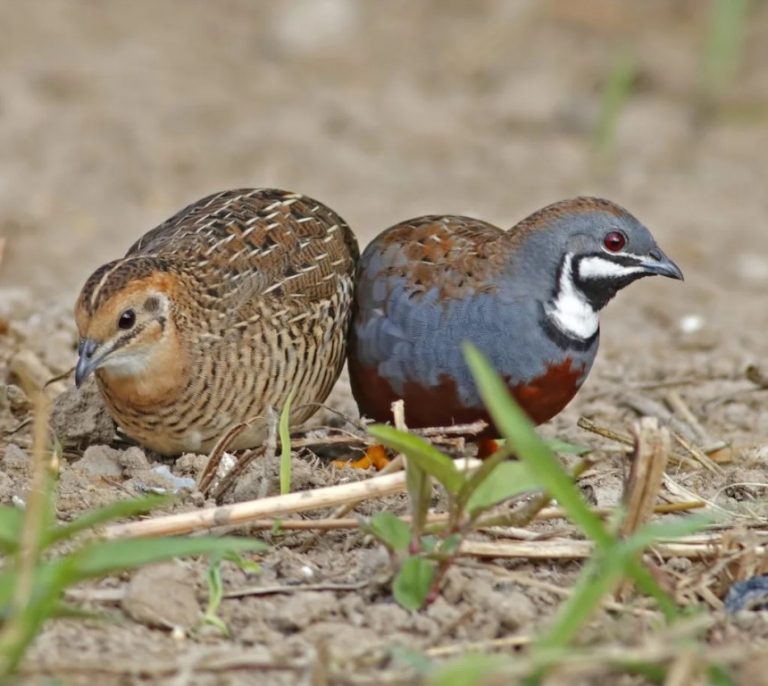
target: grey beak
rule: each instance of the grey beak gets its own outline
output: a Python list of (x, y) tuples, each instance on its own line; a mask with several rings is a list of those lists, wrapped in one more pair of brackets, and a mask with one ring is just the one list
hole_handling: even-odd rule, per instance
[(99, 360), (95, 355), (98, 345), (93, 339), (81, 339), (78, 350), (79, 358), (75, 370), (75, 383), (78, 388), (87, 376), (94, 370)]
[(680, 268), (658, 248), (649, 251), (648, 257), (640, 264), (646, 273), (654, 275), (659, 275), (679, 280), (684, 280), (683, 274)]

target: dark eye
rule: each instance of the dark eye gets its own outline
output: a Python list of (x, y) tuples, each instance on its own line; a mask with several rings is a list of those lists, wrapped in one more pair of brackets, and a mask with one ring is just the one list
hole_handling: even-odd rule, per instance
[(126, 330), (131, 329), (134, 325), (136, 320), (136, 316), (133, 309), (126, 309), (120, 316), (118, 322), (118, 328)]
[(616, 231), (612, 231), (605, 235), (603, 242), (605, 248), (611, 252), (618, 252), (626, 245), (626, 238), (623, 233)]

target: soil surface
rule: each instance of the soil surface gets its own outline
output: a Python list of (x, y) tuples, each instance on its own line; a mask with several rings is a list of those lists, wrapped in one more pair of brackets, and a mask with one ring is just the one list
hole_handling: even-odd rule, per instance
[[(579, 416), (625, 434), (640, 414), (655, 415), (705, 450), (724, 443), (717, 471), (671, 464), (662, 502), (702, 497), (727, 517), (765, 518), (768, 477), (768, 382), (765, 293), (768, 288), (768, 3), (754, 2), (740, 62), (713, 102), (702, 96), (707, 28), (706, 3), (684, 1), (395, 0), (385, 3), (332, 0), (184, 2), (121, 1), (0, 3), (0, 235), (5, 239), (0, 274), (0, 503), (21, 503), (30, 474), (30, 403), (20, 379), (46, 380), (72, 369), (78, 344), (71, 310), (82, 282), (97, 266), (122, 254), (138, 236), (202, 195), (230, 187), (275, 186), (313, 195), (343, 214), (363, 243), (392, 223), (425, 213), (470, 214), (506, 227), (548, 202), (583, 193), (611, 198), (636, 213), (685, 272), (685, 283), (649, 278), (626, 290), (603, 312), (601, 353), (587, 383), (572, 404), (540, 432), (593, 448), (596, 463), (581, 481), (585, 492), (599, 507), (618, 504), (626, 466), (625, 451), (616, 443), (578, 428)], [(200, 620), (207, 603), (206, 561), (182, 560), (78, 587), (71, 598), (108, 618), (49, 622), (23, 664), (24, 683), (42, 683), (48, 674), (68, 684), (332, 684), (421, 683), (407, 651), (425, 651), (435, 660), (460, 654), (470, 644), (534, 635), (549, 622), (581, 568), (575, 560), (463, 558), (449, 570), (441, 596), (423, 612), (409, 613), (395, 604), (388, 587), (389, 562), (385, 550), (357, 529), (317, 533), (252, 531), (270, 544), (257, 575), (223, 563), (226, 592), (257, 586), (269, 592), (223, 600), (219, 613), (230, 634)], [(71, 375), (48, 387), (56, 402), (53, 427), (64, 443), (57, 510), (60, 520), (151, 489), (181, 490), (175, 512), (213, 504), (193, 488), (205, 456), (161, 460), (118, 442), (92, 388), (75, 392)], [(768, 638), (768, 625), (758, 612), (726, 617), (720, 604), (731, 582), (765, 571), (759, 563), (713, 567), (710, 563), (678, 557), (655, 562), (680, 602), (707, 606), (715, 619), (706, 636), (713, 646), (752, 646)], [(658, 616), (632, 601), (596, 616), (582, 638), (585, 645), (617, 642), (630, 647), (658, 631)], [(294, 452), (295, 490), (367, 478), (367, 473), (332, 467), (331, 456), (360, 456), (357, 448), (319, 448)], [(612, 134), (598, 139), (607, 85), (628, 54), (636, 69)], [(574, 536), (565, 520), (552, 520), (520, 531), (496, 530), (475, 536), (479, 541)], [(244, 500), (278, 488), (256, 465), (223, 499)], [(736, 660), (742, 683), (765, 684), (765, 660)], [(404, 495), (366, 502), (356, 513), (406, 512)], [(356, 409), (343, 378), (328, 405), (355, 420)], [(551, 683), (645, 683), (640, 677), (615, 681), (604, 673)], [(322, 412), (316, 426), (342, 427), (338, 414)]]

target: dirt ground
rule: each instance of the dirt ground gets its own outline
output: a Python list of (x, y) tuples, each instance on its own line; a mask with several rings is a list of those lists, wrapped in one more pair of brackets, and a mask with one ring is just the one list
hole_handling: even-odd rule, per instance
[[(553, 200), (584, 193), (609, 197), (635, 212), (682, 268), (687, 281), (645, 280), (621, 293), (602, 315), (602, 347), (596, 366), (580, 395), (541, 433), (592, 446), (600, 460), (583, 481), (596, 505), (615, 505), (620, 494), (625, 459), (616, 444), (576, 427), (581, 415), (622, 432), (642, 413), (675, 419), (665, 403), (676, 392), (713, 443), (726, 442), (731, 459), (715, 475), (701, 468), (670, 468), (676, 484), (735, 515), (767, 516), (768, 388), (748, 366), (768, 374), (765, 292), (768, 287), (768, 2), (754, 2), (741, 61), (713, 109), (700, 101), (708, 3), (691, 0), (558, 0), (393, 0), (388, 2), (329, 0), (187, 2), (183, 0), (6, 2), (0, 4), (0, 236), (5, 237), (0, 283), (0, 503), (22, 495), (29, 476), (28, 405), (12, 367), (38, 360), (50, 377), (73, 367), (77, 340), (70, 309), (84, 280), (98, 265), (123, 253), (135, 238), (196, 198), (227, 187), (274, 186), (312, 194), (343, 214), (363, 244), (380, 230), (408, 217), (437, 212), (471, 214), (506, 227)], [(296, 590), (224, 600), (220, 613), (230, 637), (198, 622), (206, 601), (205, 563), (185, 561), (103, 581), (77, 590), (87, 607), (108, 614), (109, 621), (59, 621), (48, 624), (24, 664), (24, 683), (42, 683), (46, 673), (71, 684), (332, 684), (420, 683), (397, 647), (454, 656), (466, 644), (534, 634), (549, 621), (578, 572), (578, 563), (559, 560), (462, 560), (450, 571), (442, 596), (424, 612), (410, 614), (396, 606), (383, 583), (388, 567), (386, 553), (358, 530), (263, 536), (271, 545), (254, 577), (225, 564), (226, 589), (304, 584), (348, 584), (345, 590)], [(140, 449), (95, 447), (71, 449), (62, 467), (58, 513), (62, 520), (154, 485), (174, 485)], [(658, 563), (670, 579), (706, 578), (707, 589), (679, 590), (683, 601), (708, 605), (718, 619), (707, 635), (713, 646), (754, 644), (768, 639), (768, 625), (759, 615), (726, 617), (716, 605), (736, 576), (732, 568), (707, 577), (708, 563), (675, 557)], [(606, 87), (616, 63), (629, 53), (638, 68), (612, 138), (600, 154), (594, 142)], [(630, 646), (658, 629), (656, 615), (606, 610), (591, 623), (584, 642), (618, 641)], [(368, 476), (332, 468), (325, 450), (295, 454), (295, 488), (310, 488)], [(94, 445), (110, 441), (111, 428), (78, 411), (65, 415), (63, 433), (86, 432)], [(164, 463), (177, 478), (194, 478), (206, 460), (188, 455)], [(765, 662), (743, 660), (737, 670), (742, 683), (766, 683)], [(329, 404), (352, 416), (357, 414), (343, 379)], [(383, 508), (404, 513), (405, 497), (396, 496), (361, 507), (362, 515)], [(532, 531), (543, 539), (571, 532), (563, 520), (535, 525)], [(253, 498), (253, 480), (244, 479), (229, 499)], [(188, 492), (175, 509), (200, 508), (206, 499)], [(578, 683), (644, 683), (640, 678), (596, 681)], [(72, 388), (71, 376), (53, 391)], [(488, 540), (515, 536), (498, 530)]]

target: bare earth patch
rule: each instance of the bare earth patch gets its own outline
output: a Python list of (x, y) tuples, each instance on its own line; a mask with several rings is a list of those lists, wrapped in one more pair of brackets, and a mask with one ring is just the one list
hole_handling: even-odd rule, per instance
[[(418, 3), (327, 2), (328, 22), (306, 2), (267, 5), (231, 0), (222, 12), (201, 2), (72, 3), (69, 7), (43, 0), (44, 10), (15, 4), (0, 9), (6, 31), (0, 56), (15, 67), (0, 74), (0, 173), (0, 247), (0, 503), (19, 503), (29, 482), (30, 404), (25, 382), (62, 375), (74, 364), (77, 339), (70, 308), (87, 273), (124, 251), (135, 237), (200, 195), (227, 187), (275, 185), (314, 194), (342, 213), (364, 243), (377, 232), (406, 217), (435, 212), (468, 213), (507, 226), (546, 202), (585, 192), (618, 200), (651, 227), (666, 252), (684, 269), (686, 284), (646, 280), (616, 297), (602, 316), (602, 347), (595, 369), (575, 401), (540, 433), (591, 447), (596, 462), (579, 484), (597, 508), (618, 505), (628, 467), (622, 443), (578, 427), (580, 416), (623, 435), (640, 415), (653, 415), (712, 458), (703, 463), (679, 443), (659, 503), (701, 498), (727, 521), (716, 556), (674, 555), (653, 558), (659, 575), (681, 603), (704, 606), (712, 620), (703, 633), (712, 650), (733, 653), (741, 683), (765, 683), (765, 657), (738, 657), (768, 641), (766, 612), (723, 613), (722, 602), (732, 582), (768, 571), (750, 550), (765, 543), (768, 479), (768, 340), (765, 335), (768, 254), (765, 151), (768, 147), (768, 5), (756, 2), (741, 66), (716, 115), (702, 121), (694, 104), (705, 16), (691, 3), (578, 3), (594, 11), (572, 11), (570, 2), (516, 2)], [(409, 613), (393, 602), (386, 551), (357, 528), (321, 531), (244, 527), (239, 530), (270, 543), (255, 575), (223, 562), (225, 597), (218, 613), (230, 635), (199, 621), (207, 605), (206, 562), (186, 560), (82, 585), (71, 597), (105, 618), (48, 623), (23, 664), (23, 683), (35, 684), (54, 674), (68, 684), (250, 684), (296, 684), (419, 683), (413, 653), (446, 660), (474, 645), (511, 655), (546, 626), (579, 573), (579, 559), (466, 556), (449, 571), (441, 596), (423, 612)], [(52, 425), (63, 446), (57, 512), (61, 521), (110, 502), (157, 490), (179, 490), (173, 513), (214, 504), (193, 486), (207, 459), (192, 455), (162, 460), (117, 438), (92, 386), (76, 392), (67, 376), (47, 387), (56, 400)], [(606, 606), (590, 623), (581, 644), (649, 650), (659, 633), (659, 615), (648, 602), (632, 599)], [(641, 65), (607, 157), (596, 162), (591, 136), (616, 48), (615, 35), (624, 36)], [(293, 489), (306, 490), (370, 477), (331, 466), (332, 458), (360, 456), (358, 447), (330, 444), (295, 449)], [(561, 518), (537, 520), (525, 533), (493, 528), (472, 539), (500, 544), (575, 538), (574, 528)], [(276, 482), (257, 460), (223, 500), (230, 503), (277, 492)], [(398, 494), (360, 504), (349, 517), (385, 510), (405, 515), (406, 498)], [(344, 415), (357, 418), (344, 378), (327, 404)], [(339, 414), (324, 411), (314, 421), (316, 435), (338, 435)], [(288, 517), (291, 521), (330, 517), (329, 509)], [(619, 683), (588, 675), (561, 683)]]

